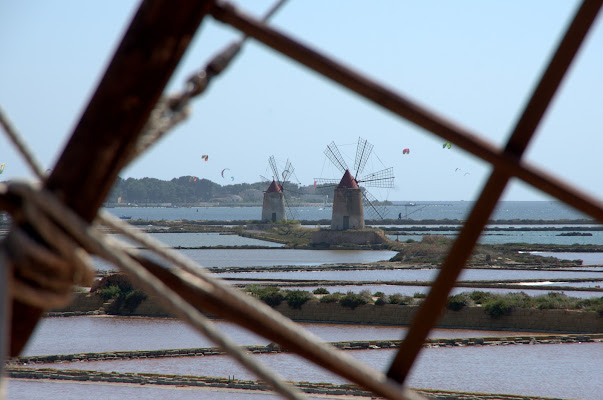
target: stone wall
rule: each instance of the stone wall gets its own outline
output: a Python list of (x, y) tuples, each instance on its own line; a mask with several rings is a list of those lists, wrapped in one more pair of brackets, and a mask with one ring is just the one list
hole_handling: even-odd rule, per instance
[[(520, 309), (514, 310), (511, 314), (495, 319), (486, 314), (482, 307), (466, 307), (458, 311), (446, 311), (438, 323), (438, 327), (445, 328), (461, 328), (502, 330), (500, 329), (578, 333), (603, 333), (603, 318), (595, 312), (586, 312), (567, 310), (552, 310)], [(316, 302), (308, 302), (299, 310), (292, 309), (285, 304), (278, 305), (277, 310), (296, 321), (309, 321), (372, 324), (395, 325), (410, 325), (419, 306), (379, 305), (362, 305), (353, 310), (334, 303), (327, 304)]]
[[(516, 309), (510, 315), (506, 315), (496, 319), (487, 315), (481, 307), (466, 307), (458, 311), (446, 311), (440, 319), (437, 327), (446, 328), (464, 328), (490, 330), (517, 330), (574, 333), (603, 333), (603, 318), (597, 312), (586, 312), (570, 310), (554, 310)], [(342, 306), (336, 303), (320, 303), (316, 301), (311, 301), (304, 304), (300, 310), (290, 308), (285, 302), (275, 308), (286, 316), (296, 321), (346, 323), (408, 326), (411, 322), (419, 306), (385, 305), (362, 305), (353, 310)], [(66, 308), (58, 311), (79, 311), (83, 312), (98, 310), (103, 303), (97, 296), (78, 294), (72, 304)], [(168, 316), (156, 298), (149, 297), (138, 306), (132, 315), (153, 316)]]
[(90, 295), (86, 293), (74, 293), (74, 297), (72, 302), (68, 305), (56, 311), (65, 312), (69, 313), (72, 312), (88, 312), (98, 310), (103, 306), (103, 300), (100, 296), (94, 295)]
[(339, 244), (348, 243), (361, 245), (370, 244), (382, 244), (390, 241), (381, 230), (346, 230), (342, 231), (328, 230), (320, 230), (312, 234), (312, 243), (316, 243)]

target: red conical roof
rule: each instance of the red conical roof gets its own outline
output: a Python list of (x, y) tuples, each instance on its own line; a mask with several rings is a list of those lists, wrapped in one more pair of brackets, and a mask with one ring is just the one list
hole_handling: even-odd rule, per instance
[(282, 188), (273, 180), (266, 192), (269, 193), (278, 193), (282, 192)]
[(338, 188), (348, 188), (357, 189), (359, 188), (356, 182), (356, 181), (349, 171), (350, 170), (346, 170), (338, 186)]

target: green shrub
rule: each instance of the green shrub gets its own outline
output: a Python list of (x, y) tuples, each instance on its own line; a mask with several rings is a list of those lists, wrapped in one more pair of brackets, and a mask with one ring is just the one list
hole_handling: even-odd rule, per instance
[(372, 295), (380, 299), (382, 299), (386, 296), (385, 295), (383, 292), (380, 291), (376, 292)]
[(339, 299), (343, 297), (343, 293), (338, 292), (334, 292), (336, 293), (326, 295), (320, 298), (320, 303), (335, 303), (339, 301)]
[(386, 303), (386, 302), (383, 297), (380, 297), (376, 299), (374, 304), (379, 306), (387, 304)]
[(447, 305), (447, 309), (454, 311), (458, 311), (460, 310), (467, 305), (468, 305), (468, 301), (466, 297), (462, 294), (456, 294), (458, 295), (451, 296), (448, 298)]
[(312, 292), (315, 294), (329, 294), (329, 291), (325, 288), (319, 287)]
[(418, 292), (415, 292), (413, 295), (414, 298), (426, 298), (427, 296), (427, 294)]
[(539, 309), (566, 309), (571, 307), (569, 299), (565, 294), (556, 292), (550, 292), (545, 295), (536, 296), (532, 298), (532, 303)]
[(487, 301), (484, 305), (484, 311), (493, 318), (498, 318), (504, 315), (507, 315), (511, 313), (514, 307), (507, 299), (501, 298), (492, 299)]
[(293, 290), (295, 291), (290, 291), (286, 293), (285, 298), (286, 301), (289, 306), (294, 309), (301, 309), (302, 305), (313, 298), (313, 297), (309, 292), (300, 290)]
[(360, 294), (356, 294), (350, 291), (343, 296), (339, 299), (339, 303), (344, 307), (348, 307), (349, 308), (354, 309), (358, 306), (363, 305), (368, 303), (366, 297)]
[(102, 289), (98, 292), (102, 299), (106, 301), (110, 299), (118, 298), (120, 296), (121, 292), (121, 291), (118, 285), (112, 285)]
[(472, 301), (476, 304), (482, 304), (486, 301), (491, 297), (491, 293), (482, 291), (474, 291), (470, 293), (469, 292), (469, 296)]
[(127, 293), (124, 297), (122, 305), (125, 310), (130, 314), (133, 313), (140, 304), (143, 301), (148, 297), (143, 291), (139, 289), (135, 289)]
[(253, 295), (254, 295), (267, 304), (272, 307), (276, 307), (282, 302), (284, 298), (284, 294), (280, 290), (279, 288), (275, 287), (255, 287), (250, 290)]
[(411, 304), (412, 300), (409, 296), (404, 296), (398, 293), (390, 295), (389, 294), (387, 301), (389, 304), (393, 304), (406, 305)]
[(575, 308), (586, 311), (593, 311), (598, 312), (600, 316), (603, 316), (603, 297), (598, 298), (593, 298), (581, 299), (576, 302)]

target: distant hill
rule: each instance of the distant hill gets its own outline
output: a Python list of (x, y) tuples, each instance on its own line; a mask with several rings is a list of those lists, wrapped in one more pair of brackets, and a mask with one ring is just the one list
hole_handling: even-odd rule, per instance
[[(269, 184), (265, 182), (247, 183), (240, 183), (228, 185), (221, 185), (206, 179), (202, 179), (192, 176), (182, 176), (166, 181), (147, 177), (139, 179), (131, 178), (124, 179), (118, 178), (112, 190), (105, 201), (106, 205), (126, 204), (151, 205), (192, 205), (211, 202), (218, 203), (230, 203), (237, 202), (262, 204), (263, 194)], [(302, 186), (288, 182), (286, 195), (291, 204), (302, 203), (323, 203), (328, 196), (318, 191), (316, 186)]]

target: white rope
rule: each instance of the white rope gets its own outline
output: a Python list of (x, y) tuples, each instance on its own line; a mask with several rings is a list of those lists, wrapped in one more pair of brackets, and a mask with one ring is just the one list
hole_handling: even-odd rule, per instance
[(366, 387), (379, 387), (393, 399), (402, 399), (412, 395), (410, 391), (402, 391), (400, 387), (388, 384), (385, 375), (368, 367), (354, 358), (325, 343), (319, 338), (305, 330), (264, 303), (253, 298), (230, 286), (178, 252), (168, 248), (162, 243), (150, 237), (108, 213), (104, 211), (97, 216), (101, 223), (114, 229), (125, 236), (149, 249), (190, 274), (185, 275), (178, 271), (174, 273), (180, 275), (190, 283), (195, 285), (202, 292), (234, 308), (241, 310), (249, 316), (255, 318), (258, 322), (275, 330), (302, 346), (314, 359), (318, 359), (331, 366), (333, 371), (340, 374), (345, 371), (353, 376), (353, 381)]
[[(100, 219), (127, 236), (158, 252), (163, 257), (183, 267), (183, 269), (174, 268), (172, 272), (221, 304), (237, 308), (263, 326), (278, 331), (290, 340), (295, 340), (304, 350), (304, 357), (314, 360), (319, 360), (322, 365), (362, 386), (391, 399), (406, 399), (412, 397), (416, 398), (416, 394), (389, 381), (383, 373), (373, 370), (350, 356), (343, 353), (309, 333), (265, 304), (227, 285), (178, 253), (165, 248), (161, 249), (163, 245), (141, 233), (114, 217), (107, 217), (104, 212)], [(149, 294), (156, 296), (167, 310), (187, 322), (222, 347), (228, 354), (268, 383), (277, 391), (290, 398), (301, 398), (295, 392), (287, 391), (289, 386), (240, 349), (237, 345), (218, 332), (207, 318), (133, 259), (115, 240), (106, 237), (94, 227), (88, 225), (56, 199), (52, 194), (42, 190), (37, 190), (26, 184), (14, 183), (9, 186), (9, 194), (21, 197), (23, 202), (30, 202), (37, 208), (48, 214), (48, 220), (54, 221), (90, 253), (101, 256), (128, 272), (134, 282)], [(36, 229), (36, 221), (31, 221)]]
[[(289, 399), (304, 399), (300, 391), (284, 381), (275, 373), (269, 370), (216, 328), (211, 321), (138, 263), (127, 254), (118, 242), (105, 236), (94, 227), (89, 225), (70, 210), (65, 207), (51, 194), (43, 190), (35, 190), (29, 185), (22, 183), (14, 183), (9, 186), (9, 191), (19, 195), (26, 201), (30, 202), (46, 213), (73, 237), (77, 239), (85, 249), (117, 265), (128, 273), (132, 280), (147, 293), (156, 296), (165, 308), (189, 324), (223, 348), (225, 352), (270, 385), (279, 393)], [(37, 221), (29, 221), (37, 228), (45, 229), (37, 225)]]

